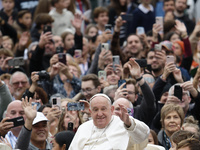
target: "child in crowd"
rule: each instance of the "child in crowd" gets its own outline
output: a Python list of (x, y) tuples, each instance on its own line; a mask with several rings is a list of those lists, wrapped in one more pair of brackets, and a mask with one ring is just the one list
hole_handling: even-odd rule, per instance
[(28, 10), (23, 10), (19, 12), (18, 11), (18, 16), (16, 21), (14, 22), (13, 26), (17, 32), (18, 33), (18, 37), (20, 37), (22, 33), (28, 31), (29, 33), (32, 23), (32, 16), (30, 11)]
[(13, 51), (14, 44), (12, 40), (9, 36), (3, 36), (2, 39), (2, 44), (3, 48), (5, 48), (11, 51)]
[(73, 16), (72, 12), (69, 11), (65, 9), (65, 4), (64, 6), (65, 0), (52, 0), (51, 3), (53, 7), (56, 7), (49, 12), (49, 13), (52, 17), (54, 19), (53, 28), (52, 26), (52, 31), (53, 35), (61, 35), (63, 32), (68, 31), (74, 34), (75, 32), (75, 30), (72, 24), (71, 25), (71, 20), (72, 20), (74, 16)]
[(136, 28), (140, 26), (144, 27), (145, 31), (146, 32), (153, 29), (152, 28), (152, 27), (155, 22), (155, 14), (153, 6), (149, 3), (151, 3), (151, 0), (145, 1), (147, 0), (142, 0), (142, 2), (133, 12), (133, 18), (132, 22), (131, 33), (135, 33), (136, 32)]
[(105, 30), (105, 25), (108, 24), (109, 19), (108, 14), (108, 10), (106, 8), (102, 7), (99, 7), (95, 8), (93, 13), (94, 19), (99, 30), (98, 32), (100, 36)]
[(17, 11), (14, 7), (15, 3), (15, 0), (2, 0), (2, 5), (3, 7), (0, 12), (0, 16), (4, 21), (9, 23), (11, 26), (13, 23), (13, 21), (15, 21), (17, 17)]

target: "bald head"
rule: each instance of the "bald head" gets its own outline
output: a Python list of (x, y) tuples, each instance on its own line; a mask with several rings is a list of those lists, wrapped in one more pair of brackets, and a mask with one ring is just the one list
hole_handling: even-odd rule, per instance
[(21, 116), (24, 116), (24, 111), (21, 105), (22, 102), (19, 100), (14, 100), (16, 101), (12, 101), (8, 106), (6, 112), (6, 117), (10, 117), (11, 119), (14, 118)]
[(131, 102), (127, 99), (123, 98), (120, 98), (116, 100), (116, 102), (115, 100), (113, 104), (114, 108), (114, 115), (116, 115), (116, 112), (122, 111), (121, 110), (119, 106), (119, 104), (123, 105), (127, 108), (129, 108), (133, 109), (133, 106)]

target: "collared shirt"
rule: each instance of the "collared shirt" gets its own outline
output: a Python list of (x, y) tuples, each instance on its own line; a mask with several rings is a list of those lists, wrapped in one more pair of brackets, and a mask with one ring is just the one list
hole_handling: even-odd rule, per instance
[(142, 12), (146, 14), (150, 11), (152, 11), (153, 13), (154, 9), (152, 5), (148, 5), (150, 6), (150, 9), (145, 8), (141, 3), (138, 7)]
[(13, 134), (10, 130), (6, 135), (5, 137), (11, 145), (14, 150), (16, 144), (17, 138), (14, 134), (13, 136)]

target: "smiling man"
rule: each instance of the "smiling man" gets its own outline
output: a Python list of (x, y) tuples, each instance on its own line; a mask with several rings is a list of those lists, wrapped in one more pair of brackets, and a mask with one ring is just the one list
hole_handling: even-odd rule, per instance
[(69, 150), (73, 150), (100, 149), (124, 149), (128, 150), (136, 143), (140, 143), (144, 141), (148, 137), (149, 133), (149, 129), (147, 125), (140, 121), (129, 116), (127, 110), (124, 105), (120, 105), (122, 112), (115, 113), (119, 116), (112, 115), (115, 108), (111, 105), (111, 100), (107, 95), (103, 94), (95, 94), (90, 100), (90, 108), (91, 116), (93, 120), (91, 120), (83, 124), (79, 127), (73, 140), (70, 146)]
[(19, 136), (17, 140), (15, 148), (17, 149), (28, 150), (33, 150), (44, 149), (49, 150), (51, 149), (51, 145), (50, 144), (47, 140), (48, 134), (48, 128), (47, 123), (48, 119), (45, 117), (43, 113), (39, 112), (37, 112), (36, 107), (37, 106), (32, 107), (31, 102), (32, 102), (31, 98), (29, 103), (27, 100), (26, 98), (26, 100), (22, 100), (22, 107), (24, 110), (26, 118), (25, 124), (22, 128), (20, 132)]

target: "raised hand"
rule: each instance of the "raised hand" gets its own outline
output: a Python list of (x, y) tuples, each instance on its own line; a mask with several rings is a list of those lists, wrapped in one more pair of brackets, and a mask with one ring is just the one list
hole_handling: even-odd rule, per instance
[(23, 32), (19, 40), (19, 48), (23, 50), (24, 50), (24, 49), (28, 43), (28, 42), (30, 38), (30, 33), (28, 32)]
[(182, 87), (184, 91), (189, 91), (191, 95), (195, 98), (198, 96), (198, 92), (197, 91), (194, 87), (191, 81), (186, 81), (188, 82), (183, 82), (185, 83), (181, 84), (181, 88)]
[[(115, 32), (119, 32), (120, 31), (120, 27), (125, 23), (127, 22), (121, 19), (123, 18), (120, 16), (115, 20), (115, 25), (114, 30)], [(125, 14), (123, 13), (122, 13), (120, 14)]]
[[(163, 80), (166, 80), (170, 73), (174, 72), (176, 69), (176, 67), (174, 63), (175, 62), (169, 62), (171, 63), (166, 63), (166, 65), (165, 65), (162, 77)], [(176, 73), (174, 73), (174, 74), (175, 74)]]
[(59, 63), (58, 54), (55, 54), (51, 57), (50, 62), (50, 66), (52, 66), (56, 64), (58, 61)]
[(125, 83), (123, 83), (116, 91), (115, 93), (114, 100), (116, 100), (120, 98), (127, 98), (128, 97), (128, 93), (126, 88), (122, 88), (127, 84)]
[(179, 32), (184, 33), (182, 32), (187, 32), (187, 31), (186, 27), (184, 23), (178, 20), (175, 20), (175, 24), (176, 23), (175, 27)]
[(72, 20), (71, 21), (72, 24), (76, 30), (76, 32), (79, 31), (80, 32), (81, 27), (82, 23), (82, 19), (83, 20), (81, 16), (82, 15), (77, 13), (74, 15), (74, 19)]
[(50, 42), (50, 39), (51, 41), (53, 36), (51, 32), (42, 33), (44, 32), (42, 32), (40, 37), (39, 44), (38, 44), (41, 49), (44, 48), (45, 45), (49, 42)]
[(180, 69), (177, 68), (172, 72), (175, 79), (178, 83), (180, 83), (184, 82), (182, 78), (182, 74)]
[(56, 119), (54, 118), (58, 118), (59, 120), (61, 113), (61, 112), (58, 108), (54, 107), (55, 108), (51, 108), (47, 115), (48, 116), (46, 116), (50, 123), (50, 124)]
[(128, 61), (130, 62), (128, 65), (130, 72), (131, 76), (135, 78), (136, 79), (140, 78), (141, 76), (141, 69), (137, 62), (132, 58)]
[(118, 104), (120, 108), (121, 111), (117, 112), (116, 111), (116, 115), (120, 117), (120, 118), (128, 128), (129, 127), (131, 126), (131, 121), (129, 117), (129, 115), (127, 109), (124, 105)]
[(123, 78), (124, 79), (129, 78), (130, 72), (129, 67), (127, 67), (131, 64), (130, 63), (129, 61), (125, 63), (123, 67), (123, 76), (122, 74)]
[(106, 65), (112, 62), (112, 56), (111, 51), (106, 51), (108, 50), (103, 49), (100, 54), (99, 56), (98, 67), (98, 68), (103, 70), (105, 65)]
[(29, 101), (28, 101), (28, 97), (26, 97), (24, 98), (26, 99), (22, 98), (22, 107), (24, 111), (26, 118), (25, 123), (25, 127), (30, 130), (32, 129), (32, 123), (35, 118), (37, 114), (36, 105), (32, 106), (32, 98), (29, 99)]

